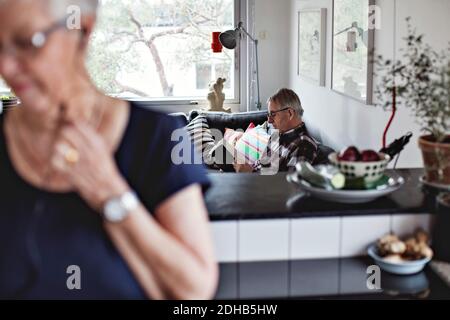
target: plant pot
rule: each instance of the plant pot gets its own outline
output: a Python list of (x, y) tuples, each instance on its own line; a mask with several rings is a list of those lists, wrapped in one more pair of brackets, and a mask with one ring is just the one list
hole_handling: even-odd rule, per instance
[(419, 140), (419, 146), (422, 151), (423, 158), (426, 175), (426, 179), (429, 183), (433, 183), (450, 186), (450, 134), (443, 143), (437, 143), (431, 134), (426, 136), (422, 136)]
[(433, 233), (433, 248), (435, 252), (435, 258), (441, 261), (450, 262), (450, 232), (449, 234), (450, 226), (450, 194), (442, 194), (437, 197), (437, 214), (435, 218), (434, 228)]
[(441, 193), (437, 198), (438, 212), (441, 213), (445, 214), (445, 213), (450, 215), (450, 193)]

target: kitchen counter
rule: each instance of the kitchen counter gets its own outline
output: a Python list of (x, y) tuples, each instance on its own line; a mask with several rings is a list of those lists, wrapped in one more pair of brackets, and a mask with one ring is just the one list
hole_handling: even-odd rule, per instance
[(311, 260), (232, 263), (220, 264), (221, 274), (219, 288), (215, 299), (368, 299), (450, 299), (450, 285), (436, 273), (429, 264), (422, 273), (409, 276), (399, 276), (381, 272), (380, 278), (381, 282), (381, 290), (368, 290), (367, 281), (368, 276), (367, 268), (373, 264), (372, 259), (365, 257), (356, 258)]
[(401, 169), (394, 171), (405, 179), (405, 185), (399, 190), (390, 195), (365, 204), (341, 204), (328, 202), (310, 197), (306, 197), (296, 186), (287, 182), (285, 173), (281, 173), (271, 176), (264, 176), (256, 174), (214, 173), (208, 174), (213, 183), (212, 187), (205, 197), (211, 221), (259, 219), (317, 217), (350, 216), (360, 215), (365, 216), (375, 215), (410, 214), (421, 214), (433, 212), (435, 204), (433, 192), (422, 189), (419, 179), (423, 173), (423, 169)]
[(285, 172), (272, 176), (263, 176), (256, 174), (213, 173), (209, 175), (214, 184), (206, 196), (206, 201), (209, 211), (216, 254), (219, 262), (244, 262), (347, 258), (364, 255), (369, 245), (382, 236), (391, 233), (404, 237), (420, 228), (431, 233), (435, 218), (436, 192), (421, 186), (419, 180), (424, 171), (420, 169), (405, 169), (394, 171), (406, 180), (402, 188), (387, 196), (365, 204), (344, 204), (332, 203), (306, 196), (294, 185), (287, 182)]

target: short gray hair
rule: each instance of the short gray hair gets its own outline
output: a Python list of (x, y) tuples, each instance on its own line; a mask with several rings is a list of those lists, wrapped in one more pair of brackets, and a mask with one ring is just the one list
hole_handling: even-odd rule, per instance
[(280, 108), (290, 107), (301, 117), (303, 116), (304, 112), (304, 110), (301, 104), (300, 98), (298, 96), (293, 90), (285, 88), (283, 88), (278, 91), (278, 92), (268, 99), (268, 103), (273, 102), (277, 103), (282, 107)]
[(48, 4), (50, 12), (55, 18), (60, 19), (64, 18), (68, 14), (67, 9), (71, 6), (76, 6), (80, 8), (82, 15), (95, 15), (97, 11), (99, 0), (45, 0)]

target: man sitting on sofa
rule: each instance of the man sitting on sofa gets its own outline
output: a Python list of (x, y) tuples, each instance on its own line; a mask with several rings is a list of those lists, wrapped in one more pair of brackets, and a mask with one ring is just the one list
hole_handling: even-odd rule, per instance
[(318, 146), (316, 142), (307, 132), (306, 127), (302, 119), (304, 111), (298, 96), (295, 92), (289, 89), (281, 89), (268, 100), (268, 121), (276, 131), (271, 137), (269, 145), (259, 161), (252, 165), (241, 163), (234, 165), (236, 172), (254, 172), (266, 170), (269, 172), (288, 171), (290, 167), (295, 167), (296, 163), (300, 161), (307, 161), (314, 165), (318, 152)]

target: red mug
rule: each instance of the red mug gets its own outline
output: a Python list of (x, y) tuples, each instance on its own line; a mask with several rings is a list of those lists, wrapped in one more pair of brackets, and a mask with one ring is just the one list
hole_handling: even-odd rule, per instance
[(214, 53), (221, 53), (223, 48), (222, 44), (220, 42), (219, 37), (221, 33), (222, 32), (212, 32), (212, 42), (211, 47)]

